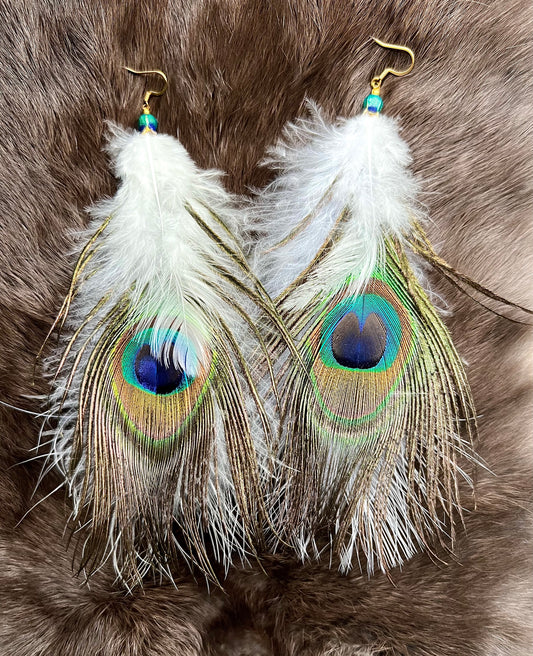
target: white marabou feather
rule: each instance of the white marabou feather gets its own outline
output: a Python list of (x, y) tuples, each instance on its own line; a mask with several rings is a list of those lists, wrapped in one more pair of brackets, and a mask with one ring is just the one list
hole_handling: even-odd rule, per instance
[[(167, 316), (181, 306), (185, 316), (192, 311), (191, 302), (198, 298), (216, 314), (228, 312), (211, 284), (216, 281), (209, 263), (227, 264), (227, 257), (198, 225), (186, 209), (187, 204), (218, 232), (219, 226), (214, 226), (209, 209), (223, 220), (233, 233), (237, 231), (234, 219), (235, 210), (228, 202), (229, 196), (220, 183), (218, 172), (198, 169), (180, 142), (168, 135), (140, 134), (112, 126), (113, 136), (107, 149), (115, 163), (115, 173), (122, 182), (114, 197), (95, 206), (90, 211), (95, 220), (88, 233), (93, 232), (104, 219), (112, 217), (94, 263), (95, 275), (84, 283), (84, 307), (78, 306), (80, 317), (84, 317), (100, 298), (104, 289), (112, 294), (108, 303), (114, 303), (127, 292), (140, 318), (148, 315)], [(177, 326), (164, 325), (170, 329), (178, 328), (184, 316), (179, 316)], [(178, 362), (187, 370), (186, 362)]]
[[(390, 117), (365, 113), (349, 119), (340, 119), (334, 124), (327, 123), (316, 104), (308, 102), (309, 117), (299, 119), (285, 129), (283, 138), (266, 160), (278, 174), (275, 180), (259, 194), (253, 213), (256, 222), (266, 233), (256, 254), (256, 265), (259, 276), (272, 296), (277, 297), (306, 269), (327, 238), (344, 208), (348, 210), (344, 226), (327, 256), (310, 274), (304, 283), (287, 298), (287, 307), (305, 308), (312, 298), (342, 285), (349, 274), (359, 274), (359, 282), (367, 279), (381, 256), (382, 240), (388, 235), (400, 238), (409, 228), (416, 206), (417, 184), (408, 169), (411, 159), (408, 147), (399, 134), (396, 121)], [(293, 237), (280, 246), (292, 233)], [(294, 234), (303, 223), (303, 228)]]

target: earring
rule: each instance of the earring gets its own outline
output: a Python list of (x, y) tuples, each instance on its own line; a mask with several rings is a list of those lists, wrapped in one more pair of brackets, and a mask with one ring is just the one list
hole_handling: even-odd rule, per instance
[(350, 570), (356, 557), (372, 573), (376, 566), (387, 572), (429, 545), (433, 535), (454, 534), (454, 519), (460, 512), (459, 478), (472, 483), (460, 460), (475, 461), (471, 443), (476, 431), (474, 406), (462, 362), (441, 319), (424, 288), (421, 272), (413, 253), (429, 246), (421, 227), (423, 213), (416, 201), (418, 185), (408, 169), (411, 158), (394, 119), (382, 115), (381, 83), (388, 75), (403, 76), (412, 71), (415, 57), (411, 49), (374, 40), (381, 46), (409, 54), (412, 63), (404, 72), (388, 68), (371, 80), (371, 93), (365, 98), (362, 115), (329, 123), (315, 105), (309, 102), (309, 115), (288, 126), (281, 142), (268, 158), (279, 175), (258, 197), (254, 214), (265, 235), (256, 257), (258, 275), (276, 301), (281, 315), (293, 335), (307, 371), (293, 366), (279, 340), (271, 339), (283, 405), (278, 456), (282, 464), (272, 499), (273, 522), (281, 539), (291, 544), (303, 560), (331, 544), (343, 571)]
[(136, 133), (112, 124), (108, 149), (120, 184), (114, 197), (100, 202), (90, 210), (93, 219), (85, 245), (80, 250), (69, 291), (52, 330), (62, 330), (59, 346), (47, 364), (52, 380), (50, 412), (52, 449), (48, 467), (57, 466), (63, 474), (72, 503), (75, 526), (85, 526), (88, 534), (81, 547), (81, 567), (88, 576), (109, 559), (126, 586), (138, 583), (151, 569), (170, 576), (173, 559), (182, 556), (214, 580), (213, 560), (227, 568), (235, 552), (244, 559), (259, 541), (265, 511), (259, 481), (271, 422), (252, 377), (254, 358), (266, 350), (256, 326), (265, 317), (284, 332), (271, 302), (248, 268), (235, 235), (239, 218), (231, 196), (223, 189), (217, 172), (199, 170), (177, 138), (157, 133), (158, 124), (149, 107), (150, 97), (164, 94), (169, 84), (163, 71), (129, 71), (136, 75), (157, 75), (165, 82), (162, 90), (146, 92)]

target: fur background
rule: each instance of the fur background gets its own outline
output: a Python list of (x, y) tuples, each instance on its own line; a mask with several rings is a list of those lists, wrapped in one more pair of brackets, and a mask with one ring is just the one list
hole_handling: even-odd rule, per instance
[[(370, 77), (391, 62), (404, 63), (368, 41), (370, 36), (411, 46), (418, 57), (412, 76), (384, 84), (387, 114), (400, 117), (404, 137), (413, 150), (415, 173), (424, 180), (425, 199), (431, 213), (430, 238), (450, 263), (506, 297), (531, 306), (532, 193), (531, 76), (532, 3), (525, 0), (177, 0), (131, 1), (17, 0), (0, 3), (0, 96), (2, 100), (0, 203), (0, 400), (38, 413), (40, 404), (27, 396), (46, 392), (42, 379), (33, 375), (35, 358), (69, 283), (72, 230), (87, 224), (83, 208), (114, 189), (102, 147), (106, 118), (132, 126), (138, 114), (143, 81), (126, 74), (120, 66), (163, 69), (170, 77), (169, 92), (152, 106), (164, 133), (176, 133), (199, 165), (225, 170), (227, 187), (239, 193), (267, 182), (269, 173), (257, 165), (286, 122), (299, 114), (307, 94), (333, 115), (354, 115), (367, 92)], [(64, 531), (67, 512), (63, 493), (52, 495), (22, 519), (29, 508), (58, 484), (50, 475), (32, 500), (41, 462), (24, 463), (37, 440), (40, 420), (0, 404), (0, 655), (7, 656), (305, 655), (526, 656), (532, 642), (531, 509), (532, 484), (531, 373), (531, 330), (497, 317), (434, 277), (433, 285), (446, 299), (452, 312), (447, 322), (466, 361), (480, 419), (479, 452), (494, 473), (479, 470), (476, 511), (468, 514), (453, 557), (444, 553), (440, 564), (421, 554), (391, 577), (340, 576), (325, 564), (300, 565), (283, 556), (265, 559), (265, 573), (258, 568), (231, 570), (224, 591), (208, 591), (184, 572), (178, 576), (178, 588), (149, 586), (129, 597), (113, 587), (111, 572), (100, 572), (87, 587), (72, 573), (72, 556)]]

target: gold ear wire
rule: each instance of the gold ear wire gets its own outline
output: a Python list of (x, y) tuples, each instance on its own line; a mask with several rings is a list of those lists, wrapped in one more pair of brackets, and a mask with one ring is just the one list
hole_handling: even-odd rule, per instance
[(168, 79), (166, 75), (160, 70), (154, 70), (138, 71), (127, 66), (124, 66), (125, 69), (133, 74), (138, 75), (157, 75), (161, 77), (164, 82), (164, 87), (160, 90), (150, 90), (145, 92), (143, 100), (143, 106), (145, 113), (149, 113), (149, 101), (152, 96), (161, 96), (167, 91), (168, 87)]
[(403, 71), (399, 71), (389, 67), (384, 69), (381, 74), (375, 77), (371, 81), (372, 93), (379, 96), (381, 84), (384, 79), (389, 73), (399, 77), (406, 75), (412, 71), (415, 63), (415, 57), (414, 53), (409, 47), (386, 43), (374, 37), (371, 38), (379, 45), (384, 48), (405, 52), (411, 57), (411, 63), (409, 67)]

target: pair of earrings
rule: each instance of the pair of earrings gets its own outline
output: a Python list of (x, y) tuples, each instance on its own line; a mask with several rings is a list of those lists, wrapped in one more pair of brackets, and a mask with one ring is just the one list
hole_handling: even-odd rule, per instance
[[(218, 173), (197, 168), (177, 139), (159, 133), (149, 105), (151, 97), (166, 92), (167, 78), (159, 71), (131, 72), (160, 75), (166, 81), (163, 90), (146, 92), (137, 133), (114, 126), (108, 148), (120, 184), (115, 196), (94, 206), (85, 247), (80, 250), (72, 283), (53, 328), (65, 329), (49, 366), (54, 369), (50, 414), (59, 418), (52, 430), (53, 460), (65, 477), (77, 525), (86, 527), (80, 566), (90, 574), (109, 559), (124, 582), (139, 581), (154, 567), (171, 577), (172, 562), (181, 557), (215, 579), (215, 561), (227, 568), (236, 554), (242, 558), (288, 545), (303, 559), (318, 554), (331, 541), (342, 571), (351, 568), (355, 557), (365, 557), (370, 573), (376, 564), (385, 571), (403, 562), (440, 531), (459, 504), (458, 479), (463, 473), (457, 458), (472, 459), (473, 406), (463, 367), (445, 328), (413, 270), (407, 250), (432, 260), (434, 253), (419, 223), (415, 181), (407, 170), (411, 158), (393, 119), (382, 116), (381, 83), (388, 74), (405, 75), (414, 68), (413, 51), (376, 40), (379, 45), (408, 53), (412, 63), (405, 72), (388, 68), (373, 80), (361, 116), (329, 124), (314, 105), (309, 104), (309, 117), (289, 126), (270, 158), (279, 175), (246, 210), (222, 187)], [(263, 233), (251, 266), (242, 251), (239, 234), (249, 217)]]

